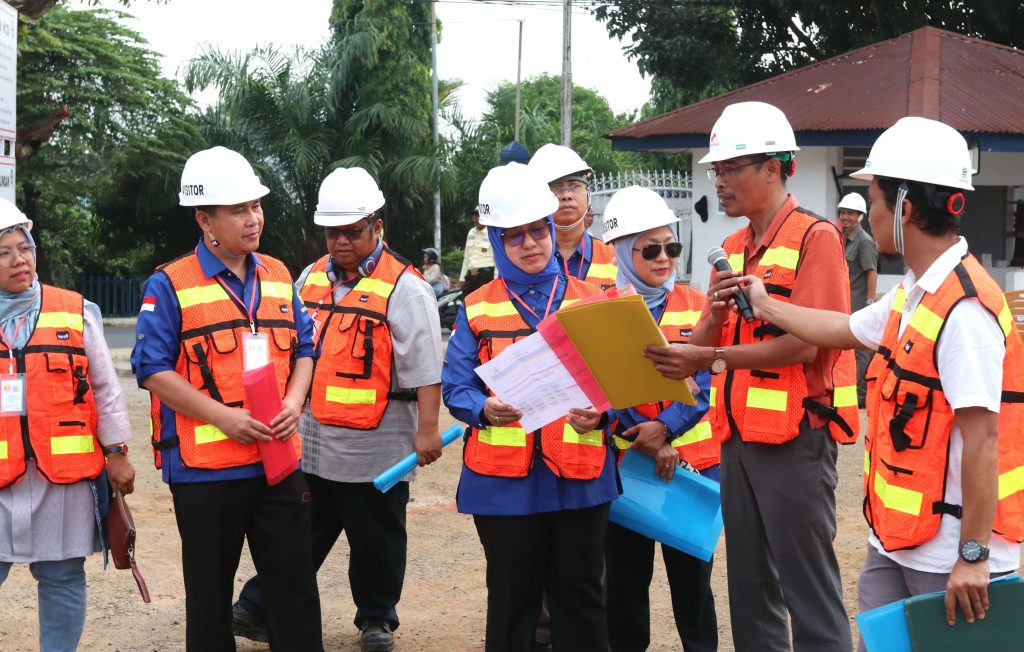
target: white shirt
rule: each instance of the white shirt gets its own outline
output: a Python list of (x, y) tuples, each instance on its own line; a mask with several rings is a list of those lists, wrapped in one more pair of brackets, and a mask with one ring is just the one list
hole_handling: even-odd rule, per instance
[[(944, 394), (953, 410), (971, 407), (982, 407), (994, 413), (999, 413), (1002, 384), (1002, 370), (1005, 353), (1005, 338), (995, 318), (975, 298), (957, 303), (947, 318), (937, 345), (937, 364)], [(943, 515), (937, 532), (932, 539), (913, 549), (886, 552), (872, 531), (867, 539), (881, 554), (908, 568), (924, 572), (950, 573), (957, 559), (960, 537), (960, 520), (950, 515)], [(907, 296), (898, 332), (902, 335), (911, 315), (926, 293), (934, 293), (968, 251), (967, 241), (962, 237), (934, 262), (919, 280), (909, 270), (902, 282)], [(865, 346), (877, 351), (882, 338), (892, 303), (895, 287), (881, 300), (851, 315), (850, 326), (852, 333)], [(963, 446), (962, 431), (954, 421), (951, 436), (944, 502), (962, 505), (961, 467)], [(990, 542), (990, 573), (1016, 571), (1020, 564), (1021, 546), (993, 533)]]

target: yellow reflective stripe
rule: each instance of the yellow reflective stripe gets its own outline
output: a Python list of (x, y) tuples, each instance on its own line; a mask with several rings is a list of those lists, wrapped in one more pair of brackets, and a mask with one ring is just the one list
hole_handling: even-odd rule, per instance
[(864, 454), (863, 469), (865, 475), (869, 474), (870, 464), (870, 456), (869, 452), (865, 448)]
[(928, 339), (934, 342), (937, 338), (943, 323), (943, 319), (923, 305), (919, 304), (915, 309), (908, 324)]
[(195, 428), (194, 435), (196, 445), (212, 443), (229, 439), (227, 435), (214, 425), (210, 424), (203, 424)]
[[(495, 303), (481, 302), (466, 306), (466, 312), (467, 320), (471, 320), (477, 317), (486, 316), (494, 318), (498, 318), (519, 315), (511, 301), (505, 301), (500, 303)], [(563, 306), (567, 303), (563, 300)]]
[(902, 312), (905, 305), (907, 296), (902, 286), (898, 286), (893, 296), (892, 311), (898, 312)]
[(563, 298), (560, 304), (559, 309), (565, 308), (579, 301), (579, 299), (571, 299)]
[(362, 389), (331, 386), (327, 386), (325, 395), (325, 399), (329, 402), (333, 402), (350, 405), (372, 405), (376, 403), (377, 397), (377, 391), (374, 389)]
[(40, 312), (37, 323), (36, 328), (67, 328), (72, 330), (83, 331), (83, 316), (79, 314), (64, 312)]
[(686, 326), (695, 325), (699, 320), (701, 316), (701, 311), (695, 310), (667, 312), (663, 313), (660, 323), (661, 326)]
[(710, 423), (706, 421), (702, 421), (685, 433), (671, 442), (671, 446), (674, 448), (685, 445), (695, 444), (701, 441), (707, 440), (711, 438), (712, 432)]
[(874, 491), (883, 505), (888, 509), (902, 512), (915, 516), (919, 516), (923, 499), (923, 493), (911, 490), (896, 485), (888, 484), (878, 472), (875, 472)]
[(730, 254), (728, 257), (728, 261), (730, 266), (732, 270), (741, 272), (744, 271), (744, 253), (737, 253), (735, 254)]
[(363, 277), (355, 286), (353, 290), (377, 295), (383, 298), (388, 298), (394, 289), (395, 285), (382, 280), (369, 277)]
[(1003, 307), (998, 316), (998, 322), (1005, 336), (1009, 336), (1012, 331), (1014, 326), (1013, 317), (1010, 309), (1004, 300)]
[(857, 389), (855, 384), (848, 386), (843, 386), (835, 387), (833, 391), (833, 407), (839, 408), (848, 407), (854, 407), (858, 405)]
[(617, 272), (617, 267), (615, 264), (607, 263), (591, 263), (586, 276), (586, 279), (596, 278), (611, 279), (616, 278)]
[(303, 287), (308, 286), (329, 287), (331, 284), (326, 272), (310, 272), (307, 276), (303, 284)]
[(795, 270), (799, 260), (800, 254), (799, 250), (780, 246), (767, 249), (758, 263), (761, 266), (766, 266), (773, 265), (793, 270)]
[(621, 437), (617, 435), (613, 435), (613, 442), (615, 446), (618, 450), (625, 450), (629, 449), (631, 445), (630, 441)]
[(998, 482), (998, 499), (1002, 500), (1015, 493), (1024, 490), (1024, 465), (1010, 470), (999, 475)]
[(713, 384), (710, 388), (709, 399), (709, 407), (715, 407), (717, 404), (716, 397), (717, 399), (717, 388)]
[(0, 441), (0, 459), (8, 459), (8, 441)]
[(748, 389), (746, 405), (751, 408), (756, 408), (784, 412), (787, 408), (787, 391), (750, 387)]
[(260, 286), (261, 298), (275, 298), (284, 299), (288, 301), (292, 301), (293, 287), (290, 283), (269, 281), (261, 281)]
[(525, 447), (526, 443), (526, 430), (516, 427), (491, 427), (480, 431), (478, 435), (480, 441), (489, 445), (500, 446)]
[(177, 291), (176, 295), (181, 309), (184, 310), (192, 306), (226, 300), (230, 298), (219, 284), (215, 283), (211, 285), (181, 289)]
[(69, 436), (55, 436), (50, 438), (51, 455), (77, 454), (90, 453), (94, 451), (95, 438), (91, 435), (73, 435)]
[(566, 443), (582, 445), (595, 446), (599, 447), (603, 445), (603, 432), (598, 430), (586, 432), (581, 434), (577, 432), (567, 423), (563, 425), (563, 441)]

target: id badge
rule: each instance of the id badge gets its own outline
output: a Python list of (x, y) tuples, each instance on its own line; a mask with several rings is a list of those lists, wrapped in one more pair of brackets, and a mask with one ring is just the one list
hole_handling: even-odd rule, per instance
[(0, 414), (7, 416), (21, 416), (26, 414), (25, 373), (19, 373), (11, 375), (0, 375)]
[(269, 357), (268, 338), (266, 333), (246, 333), (243, 337), (243, 363), (245, 371), (259, 368), (269, 363)]

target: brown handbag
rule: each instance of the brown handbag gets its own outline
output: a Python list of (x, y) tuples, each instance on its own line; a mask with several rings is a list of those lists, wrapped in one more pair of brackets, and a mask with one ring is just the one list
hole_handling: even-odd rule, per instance
[(151, 603), (150, 595), (144, 579), (135, 561), (136, 530), (131, 513), (122, 493), (114, 488), (110, 505), (105, 523), (110, 552), (115, 568), (120, 569), (131, 569), (144, 603)]

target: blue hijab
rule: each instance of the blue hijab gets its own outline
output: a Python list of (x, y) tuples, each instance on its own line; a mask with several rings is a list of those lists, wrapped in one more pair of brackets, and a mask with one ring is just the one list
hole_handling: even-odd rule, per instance
[(554, 229), (551, 217), (547, 215), (546, 220), (548, 225), (552, 251), (543, 270), (533, 274), (530, 274), (517, 267), (507, 256), (501, 235), (506, 229), (492, 226), (487, 227), (488, 238), (494, 255), (495, 265), (499, 276), (509, 281), (529, 285), (545, 281), (549, 281), (559, 275), (561, 271), (554, 257)]
[(642, 296), (649, 309), (653, 310), (664, 303), (669, 295), (673, 290), (676, 278), (676, 268), (674, 264), (671, 276), (663, 284), (656, 286), (649, 285), (638, 276), (632, 260), (633, 249), (637, 241), (645, 232), (617, 238), (613, 243), (618, 271), (616, 281), (617, 287), (622, 288), (629, 284)]

